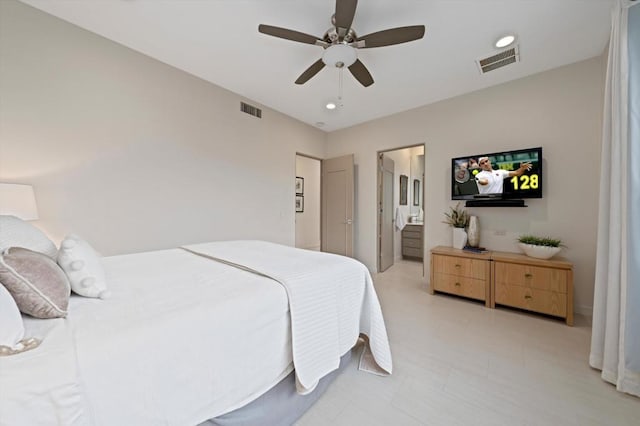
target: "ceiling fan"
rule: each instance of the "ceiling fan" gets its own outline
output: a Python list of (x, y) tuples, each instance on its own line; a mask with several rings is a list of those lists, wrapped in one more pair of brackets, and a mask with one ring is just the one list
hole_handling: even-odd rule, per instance
[(424, 25), (399, 27), (376, 32), (364, 36), (358, 37), (351, 26), (353, 21), (357, 5), (357, 0), (336, 0), (336, 6), (335, 13), (332, 18), (332, 27), (320, 38), (290, 29), (261, 24), (257, 29), (260, 33), (293, 41), (320, 46), (324, 49), (322, 57), (302, 73), (294, 83), (303, 85), (327, 65), (339, 68), (347, 67), (353, 76), (366, 88), (375, 82), (363, 63), (358, 59), (356, 49), (371, 48), (394, 45), (420, 39), (424, 36), (425, 30)]

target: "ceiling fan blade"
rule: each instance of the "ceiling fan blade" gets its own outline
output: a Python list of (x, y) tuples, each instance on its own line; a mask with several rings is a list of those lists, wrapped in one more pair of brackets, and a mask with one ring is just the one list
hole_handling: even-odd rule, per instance
[(344, 33), (350, 29), (353, 21), (357, 5), (357, 0), (336, 0), (335, 21), (335, 27), (344, 29)]
[(284, 28), (261, 24), (260, 24), (257, 30), (261, 33), (268, 35), (293, 41), (309, 44), (316, 45), (314, 44), (322, 45), (327, 43), (322, 40), (317, 38), (317, 37), (296, 31)]
[(358, 38), (357, 43), (364, 41), (364, 45), (360, 48), (373, 48), (399, 44), (420, 39), (424, 36), (425, 30), (425, 25), (418, 25), (416, 26), (411, 26), (394, 28), (373, 33)]
[(306, 70), (299, 76), (295, 83), (300, 85), (305, 83), (314, 76), (325, 67), (325, 63), (320, 59), (314, 63)]
[(374, 83), (374, 81), (371, 75), (363, 63), (358, 59), (352, 65), (348, 67), (349, 70), (352, 74), (364, 87), (368, 87)]

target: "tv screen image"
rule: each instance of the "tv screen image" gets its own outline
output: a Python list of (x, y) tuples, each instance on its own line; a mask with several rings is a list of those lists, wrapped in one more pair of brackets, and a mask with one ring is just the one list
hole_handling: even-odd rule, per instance
[(509, 199), (542, 198), (542, 147), (466, 156), (452, 159), (451, 198), (455, 200), (494, 199)]

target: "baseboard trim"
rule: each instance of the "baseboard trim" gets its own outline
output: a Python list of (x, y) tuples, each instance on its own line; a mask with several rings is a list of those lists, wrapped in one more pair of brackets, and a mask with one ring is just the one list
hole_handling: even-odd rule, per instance
[(574, 305), (574, 312), (583, 316), (588, 317), (589, 321), (590, 325), (591, 324), (591, 320), (593, 316), (593, 307), (591, 306), (579, 305)]

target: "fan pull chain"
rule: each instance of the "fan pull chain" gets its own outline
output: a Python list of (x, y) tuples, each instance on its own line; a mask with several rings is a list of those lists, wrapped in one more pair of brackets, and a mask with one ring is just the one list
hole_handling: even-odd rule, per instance
[(343, 92), (343, 68), (339, 68), (339, 88), (338, 101), (339, 107), (343, 108), (343, 102), (342, 98)]

